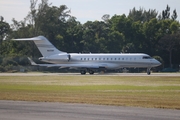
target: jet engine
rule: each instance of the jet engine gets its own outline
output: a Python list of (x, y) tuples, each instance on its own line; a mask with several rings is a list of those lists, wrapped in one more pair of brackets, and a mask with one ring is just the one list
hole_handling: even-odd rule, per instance
[(69, 61), (71, 57), (70, 58), (70, 54), (66, 53), (62, 53), (64, 54), (58, 54), (45, 57), (40, 57), (39, 60), (47, 62), (51, 62), (54, 63), (55, 62), (56, 63), (58, 61)]
[(57, 58), (58, 59), (61, 61), (69, 61), (70, 59), (70, 55), (68, 54), (59, 54)]

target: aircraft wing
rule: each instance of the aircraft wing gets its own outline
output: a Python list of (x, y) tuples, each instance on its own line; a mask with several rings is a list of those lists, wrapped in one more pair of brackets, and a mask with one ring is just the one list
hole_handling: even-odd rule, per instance
[(58, 64), (62, 67), (66, 67), (75, 68), (99, 68), (99, 66), (98, 65), (84, 64)]
[(77, 64), (36, 64), (32, 59), (28, 57), (29, 61), (30, 61), (31, 65), (38, 66), (54, 67), (59, 67), (60, 69), (65, 68), (75, 69), (82, 68), (87, 68), (96, 69), (102, 67), (106, 68), (105, 67), (107, 66), (98, 65), (94, 64), (96, 65), (92, 64), (94, 65), (90, 64), (81, 64), (83, 63), (79, 64), (75, 63)]
[(92, 65), (94, 66), (87, 64), (37, 64), (40, 66), (54, 67), (59, 67), (60, 69), (65, 68), (76, 69), (80, 68), (78, 69), (83, 68), (87, 68), (96, 69), (102, 66), (96, 65)]

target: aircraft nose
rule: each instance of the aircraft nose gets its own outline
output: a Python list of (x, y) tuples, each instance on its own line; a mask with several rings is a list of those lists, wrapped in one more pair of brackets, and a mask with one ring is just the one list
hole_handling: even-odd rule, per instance
[(157, 59), (154, 64), (157, 66), (160, 66), (161, 64)]

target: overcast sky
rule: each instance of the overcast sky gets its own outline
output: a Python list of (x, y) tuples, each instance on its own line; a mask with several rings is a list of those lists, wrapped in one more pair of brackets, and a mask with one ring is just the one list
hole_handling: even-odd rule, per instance
[[(102, 20), (101, 17), (105, 14), (109, 14), (112, 16), (111, 17), (116, 14), (119, 15), (126, 14), (127, 16), (129, 12), (134, 6), (137, 10), (141, 7), (147, 10), (151, 9), (155, 9), (160, 13), (166, 8), (167, 4), (170, 6), (171, 10), (171, 15), (174, 9), (176, 9), (178, 16), (178, 20), (180, 20), (180, 0), (49, 0), (49, 4), (50, 2), (54, 6), (66, 5), (70, 10), (71, 8), (71, 15), (76, 17), (79, 22), (84, 23), (88, 21)], [(3, 16), (5, 21), (9, 23), (11, 23), (12, 18), (14, 18), (19, 21), (24, 19), (27, 15), (30, 10), (30, 0), (0, 0), (0, 16)], [(40, 3), (41, 0), (39, 0)]]

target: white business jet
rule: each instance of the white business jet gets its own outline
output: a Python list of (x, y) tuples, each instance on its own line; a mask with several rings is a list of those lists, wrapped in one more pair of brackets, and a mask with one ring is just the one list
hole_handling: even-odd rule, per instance
[(87, 54), (75, 53), (71, 53), (63, 52), (59, 50), (53, 45), (43, 36), (37, 36), (39, 37), (28, 38), (14, 39), (12, 40), (21, 41), (34, 41), (34, 42), (41, 53), (43, 57), (40, 57), (39, 60), (49, 63), (53, 63), (51, 64), (37, 64), (30, 60), (32, 64), (32, 65), (45, 66), (50, 67), (57, 66), (61, 68), (79, 69), (81, 74), (86, 74), (86, 72), (89, 72), (89, 74), (94, 74), (95, 69), (99, 69), (103, 70), (110, 69), (131, 68), (147, 68), (147, 74), (149, 75), (151, 74), (150, 69), (157, 66), (161, 65), (161, 63), (155, 59), (146, 54), (140, 53), (126, 54), (118, 53), (120, 54), (114, 53), (98, 53), (94, 54), (91, 53)]

